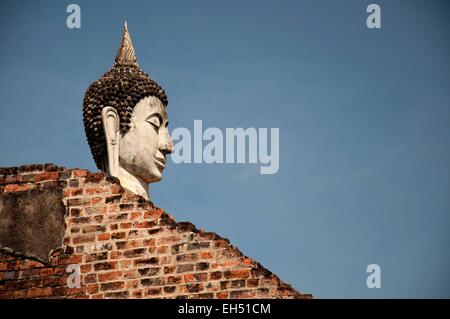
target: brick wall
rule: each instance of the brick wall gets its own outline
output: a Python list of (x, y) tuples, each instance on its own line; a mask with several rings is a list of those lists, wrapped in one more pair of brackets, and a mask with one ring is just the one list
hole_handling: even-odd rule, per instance
[[(50, 252), (48, 262), (4, 247), (0, 247), (0, 298), (196, 298), (311, 298), (309, 294), (301, 294), (255, 261), (245, 256), (227, 240), (214, 233), (199, 230), (190, 222), (176, 222), (172, 216), (141, 197), (125, 191), (115, 178), (107, 177), (102, 173), (91, 173), (86, 170), (68, 169), (50, 164), (0, 168), (0, 197), (12, 192), (29, 192), (33, 189), (40, 190), (59, 188), (63, 190), (63, 203), (65, 207), (65, 232), (62, 244)], [(81, 287), (72, 289), (67, 286), (67, 265), (79, 265), (81, 273)]]

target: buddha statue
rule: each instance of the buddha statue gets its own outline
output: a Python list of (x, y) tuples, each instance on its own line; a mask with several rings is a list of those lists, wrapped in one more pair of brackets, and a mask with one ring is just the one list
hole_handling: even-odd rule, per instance
[(168, 117), (167, 110), (168, 100), (164, 90), (143, 71), (139, 67), (126, 22), (123, 36), (112, 68), (105, 73), (100, 79), (92, 83), (86, 91), (83, 103), (83, 116), (85, 132), (93, 157), (98, 168), (107, 174), (118, 178), (125, 189), (149, 199), (147, 184), (160, 181), (166, 164), (166, 156), (173, 152), (174, 148), (168, 129)]

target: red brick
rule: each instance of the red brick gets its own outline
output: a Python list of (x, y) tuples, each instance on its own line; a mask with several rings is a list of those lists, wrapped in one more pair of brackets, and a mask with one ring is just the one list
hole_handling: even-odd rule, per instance
[(222, 272), (220, 271), (214, 271), (216, 272), (211, 272), (210, 275), (210, 279), (213, 280), (218, 280), (222, 278)]
[(80, 244), (84, 243), (93, 242), (95, 241), (95, 235), (88, 235), (86, 236), (82, 236), (74, 237), (73, 239), (73, 243), (76, 244)]
[(250, 274), (249, 269), (245, 269), (243, 270), (236, 270), (232, 271), (230, 270), (224, 271), (224, 277), (228, 279), (241, 278), (248, 278)]
[(92, 274), (88, 274), (84, 279), (84, 281), (86, 284), (93, 283), (97, 282), (97, 274), (93, 273)]
[(101, 194), (107, 193), (108, 191), (109, 190), (103, 187), (90, 187), (85, 189), (85, 193), (88, 195)]
[(131, 280), (126, 283), (126, 289), (128, 290), (138, 288), (139, 284), (139, 281), (137, 280)]
[(43, 297), (47, 297), (52, 296), (52, 288), (50, 287), (46, 287), (44, 288), (30, 288), (27, 292), (27, 298)]
[(109, 233), (101, 233), (103, 234), (98, 234), (97, 236), (97, 240), (100, 241), (102, 241), (109, 240), (111, 236), (110, 235)]
[(103, 263), (98, 263), (94, 265), (94, 269), (95, 271), (108, 270), (112, 270), (117, 268), (117, 262), (101, 262)]
[(66, 294), (71, 295), (80, 294), (85, 293), (86, 289), (86, 287), (84, 286), (79, 287), (81, 288), (67, 288), (66, 290)]
[(227, 292), (218, 292), (220, 293), (216, 293), (216, 298), (219, 299), (228, 299), (229, 297), (229, 293)]
[(102, 273), (98, 274), (98, 281), (103, 282), (111, 281), (119, 279), (122, 275), (122, 272), (120, 271), (112, 271), (114, 272), (110, 272)]
[(124, 288), (125, 285), (123, 281), (116, 281), (118, 282), (102, 283), (100, 288), (102, 292), (103, 291), (120, 290)]
[(196, 281), (196, 277), (195, 279), (194, 274), (187, 274), (183, 276), (184, 280), (184, 282), (188, 283)]
[(180, 273), (189, 272), (194, 270), (194, 264), (185, 264), (181, 265), (178, 265), (177, 268), (177, 272)]
[(20, 186), (16, 184), (9, 184), (5, 186), (4, 189), (5, 192), (14, 192), (18, 190), (16, 189)]
[(39, 277), (40, 275), (40, 269), (28, 269), (20, 271), (19, 276), (20, 279), (28, 278)]
[(121, 259), (123, 256), (123, 252), (119, 251), (111, 251), (110, 254), (110, 259), (114, 260)]
[(68, 256), (60, 257), (58, 260), (58, 265), (65, 265), (74, 264), (78, 264), (82, 262), (82, 255), (72, 255)]
[(104, 203), (104, 199), (100, 197), (95, 197), (91, 199), (91, 203), (92, 205), (96, 205), (102, 203)]
[(111, 238), (112, 239), (124, 239), (126, 236), (126, 232), (114, 232), (116, 233), (112, 233)]
[(166, 254), (168, 251), (168, 246), (161, 246), (157, 248), (157, 253), (160, 254)]
[(171, 276), (167, 277), (167, 284), (177, 284), (181, 283), (182, 279), (182, 277), (180, 276)]
[(253, 278), (255, 279), (248, 279), (247, 282), (247, 287), (251, 288), (258, 287), (259, 283), (259, 279), (257, 278)]
[(35, 181), (38, 182), (47, 180), (51, 180), (55, 181), (58, 180), (59, 176), (59, 172), (42, 172), (44, 173), (39, 173), (35, 175)]
[(120, 229), (131, 229), (132, 227), (132, 223), (121, 223), (120, 225)]
[(143, 291), (141, 290), (133, 290), (131, 296), (132, 294), (132, 297), (138, 298), (142, 298), (143, 294)]
[(213, 253), (211, 252), (201, 252), (200, 254), (200, 258), (203, 259), (212, 259), (213, 257)]
[(151, 228), (157, 225), (156, 224), (156, 223), (152, 221), (144, 221), (146, 222), (135, 223), (134, 226), (136, 228)]
[(122, 187), (120, 185), (114, 184), (110, 186), (111, 194), (120, 194), (122, 189)]
[(169, 274), (174, 272), (176, 268), (176, 266), (165, 266), (164, 269), (164, 274)]
[(198, 284), (189, 284), (178, 286), (179, 292), (184, 293), (196, 293), (200, 292), (204, 290), (204, 285), (200, 283), (196, 283)]
[(129, 219), (132, 220), (138, 219), (142, 216), (142, 212), (132, 212), (130, 215)]
[(25, 289), (23, 290), (17, 290), (13, 291), (13, 296), (16, 300), (17, 299), (27, 298), (27, 290)]
[(196, 253), (190, 253), (192, 254), (188, 254), (178, 255), (176, 256), (176, 260), (179, 262), (190, 262), (197, 261), (198, 259), (198, 254)]
[(26, 260), (28, 261), (24, 261), (20, 264), (19, 269), (25, 269), (36, 268), (40, 268), (44, 266), (42, 263), (36, 261)]
[(74, 169), (76, 170), (72, 170), (72, 173), (74, 177), (86, 177), (88, 175), (88, 171), (86, 170), (78, 170)]
[(83, 189), (81, 188), (71, 188), (70, 191), (70, 196), (79, 196), (83, 194)]
[(160, 295), (161, 293), (161, 288), (150, 288), (146, 290), (145, 293), (146, 296), (151, 296)]
[(256, 295), (255, 291), (251, 290), (240, 290), (238, 291), (231, 291), (230, 294), (230, 298), (233, 299), (241, 299), (252, 298), (256, 296)]
[(92, 264), (83, 264), (85, 265), (81, 265), (80, 269), (81, 273), (90, 273), (88, 272), (92, 271), (92, 266), (93, 268)]
[(138, 277), (136, 269), (130, 269), (132, 270), (128, 270), (124, 271), (123, 276), (124, 278), (129, 279), (133, 279), (138, 278)]
[(123, 256), (129, 258), (139, 257), (143, 255), (145, 253), (146, 249), (144, 248), (138, 248), (136, 249), (128, 250), (124, 252)]
[(45, 277), (49, 276), (53, 274), (54, 270), (53, 268), (43, 268), (41, 269), (40, 270), (40, 275), (41, 277)]
[(250, 258), (244, 258), (243, 260), (243, 264), (245, 265), (252, 266), (254, 265), (254, 261)]

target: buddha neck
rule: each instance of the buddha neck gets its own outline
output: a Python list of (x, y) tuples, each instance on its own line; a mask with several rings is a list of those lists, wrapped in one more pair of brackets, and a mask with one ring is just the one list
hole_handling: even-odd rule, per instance
[(148, 184), (138, 177), (131, 174), (126, 170), (123, 168), (119, 166), (118, 169), (118, 174), (117, 178), (119, 179), (122, 186), (122, 187), (131, 192), (139, 195), (143, 197), (147, 200), (149, 200), (148, 189), (149, 188)]

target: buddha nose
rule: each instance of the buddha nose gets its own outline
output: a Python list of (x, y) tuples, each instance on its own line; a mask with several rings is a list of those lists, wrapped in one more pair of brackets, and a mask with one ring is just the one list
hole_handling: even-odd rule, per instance
[(169, 134), (168, 130), (166, 130), (160, 142), (159, 148), (162, 153), (165, 154), (169, 154), (174, 152), (174, 147), (173, 142)]

